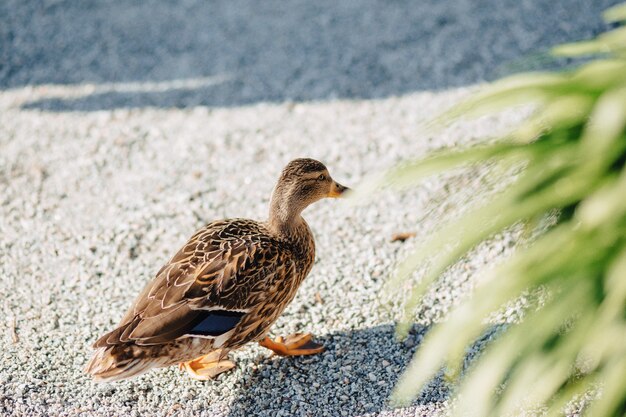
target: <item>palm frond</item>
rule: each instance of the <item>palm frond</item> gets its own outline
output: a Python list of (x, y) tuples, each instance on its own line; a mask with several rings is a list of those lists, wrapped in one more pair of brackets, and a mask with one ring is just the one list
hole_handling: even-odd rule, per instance
[[(397, 333), (405, 335), (421, 298), (444, 271), (484, 240), (516, 224), (528, 222), (559, 210), (559, 222), (482, 280), (472, 296), (451, 313), (445, 322), (433, 326), (395, 389), (391, 400), (398, 404), (409, 403), (442, 368), (450, 380), (458, 380), (458, 409), (464, 415), (497, 416), (515, 413), (521, 405), (541, 407), (550, 415), (559, 415), (570, 401), (585, 395), (597, 397), (587, 409), (591, 415), (617, 415), (625, 412), (626, 396), (626, 27), (619, 27), (592, 40), (554, 48), (555, 55), (602, 55), (577, 69), (559, 73), (532, 73), (509, 77), (491, 85), (437, 118), (430, 127), (442, 126), (460, 117), (469, 117), (502, 110), (503, 106), (532, 105), (533, 114), (501, 139), (467, 149), (440, 151), (419, 161), (409, 161), (365, 182), (361, 196), (383, 187), (401, 189), (415, 185), (428, 176), (461, 167), (495, 162), (506, 167), (523, 167), (511, 184), (484, 206), (476, 208), (446, 226), (416, 250), (399, 266), (397, 275), (389, 281), (389, 288), (396, 288), (426, 262), (430, 266), (408, 299)], [(466, 348), (490, 327), (489, 317), (506, 303), (527, 292), (540, 291), (545, 296), (536, 309), (530, 309), (519, 323), (509, 325), (469, 368), (463, 370)], [(605, 12), (606, 21), (626, 22), (626, 3)]]

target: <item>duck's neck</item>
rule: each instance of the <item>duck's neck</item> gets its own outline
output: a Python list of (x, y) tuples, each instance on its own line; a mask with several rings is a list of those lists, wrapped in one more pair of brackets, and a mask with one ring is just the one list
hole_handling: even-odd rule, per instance
[(301, 213), (304, 208), (302, 205), (289, 199), (280, 189), (276, 189), (272, 195), (269, 214), (268, 224), (271, 230), (283, 237), (288, 238), (297, 234), (303, 227), (307, 227), (305, 222), (301, 215)]
[(308, 226), (305, 220), (299, 215), (295, 219), (285, 222), (275, 218), (270, 217), (268, 224), (270, 229), (277, 235), (286, 240), (295, 241), (301, 239), (301, 235), (308, 230)]
[(301, 215), (302, 210), (307, 206), (301, 204), (297, 201), (290, 201), (287, 194), (274, 191), (270, 205), (270, 210), (268, 222), (268, 226), (271, 231), (277, 235), (280, 239), (289, 243), (293, 249), (302, 271), (304, 271), (302, 277), (306, 276), (312, 266), (315, 256), (315, 245), (312, 233), (308, 225)]

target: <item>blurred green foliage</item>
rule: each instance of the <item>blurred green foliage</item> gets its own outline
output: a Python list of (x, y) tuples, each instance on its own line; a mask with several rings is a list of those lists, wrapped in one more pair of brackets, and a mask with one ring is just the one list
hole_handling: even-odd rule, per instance
[[(413, 186), (428, 175), (467, 165), (488, 162), (512, 167), (523, 166), (516, 179), (487, 205), (474, 209), (436, 234), (401, 265), (395, 281), (406, 279), (427, 260), (431, 266), (409, 299), (399, 333), (405, 334), (419, 300), (445, 269), (457, 261), (480, 242), (519, 222), (530, 224), (558, 210), (560, 214), (557, 223), (481, 281), (472, 297), (449, 315), (446, 321), (435, 326), (426, 336), (391, 398), (397, 404), (410, 402), (443, 367), (449, 379), (458, 380), (456, 413), (460, 415), (497, 416), (516, 414), (520, 407), (538, 407), (549, 415), (562, 415), (564, 407), (573, 399), (591, 393), (597, 398), (589, 403), (585, 413), (597, 416), (624, 415), (626, 398), (626, 26), (621, 26), (590, 41), (559, 46), (552, 52), (562, 56), (595, 56), (579, 68), (559, 73), (533, 73), (514, 76), (498, 81), (441, 116), (440, 123), (462, 116), (482, 114), (515, 105), (532, 103), (533, 115), (500, 140), (462, 150), (448, 150), (394, 168), (367, 186)], [(545, 295), (538, 308), (529, 309), (521, 322), (508, 327), (460, 377), (467, 347), (490, 327), (487, 318), (506, 303), (534, 290)], [(626, 3), (606, 11), (605, 18), (611, 22), (626, 23)]]

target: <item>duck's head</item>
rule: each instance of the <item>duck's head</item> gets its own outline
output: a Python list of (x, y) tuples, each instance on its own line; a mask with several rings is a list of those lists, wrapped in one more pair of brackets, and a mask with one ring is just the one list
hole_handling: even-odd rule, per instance
[(323, 198), (336, 198), (344, 196), (349, 189), (333, 180), (324, 164), (316, 160), (308, 158), (301, 158), (290, 161), (283, 170), (273, 193), (270, 208), (270, 218), (271, 222), (286, 223), (298, 219), (302, 211), (311, 204)]

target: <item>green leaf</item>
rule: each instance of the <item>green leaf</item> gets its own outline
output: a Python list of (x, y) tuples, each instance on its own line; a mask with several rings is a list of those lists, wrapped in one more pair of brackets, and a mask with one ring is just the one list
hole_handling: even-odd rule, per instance
[[(496, 142), (461, 151), (447, 150), (389, 171), (376, 182), (374, 188), (402, 188), (414, 185), (427, 176), (472, 164), (495, 164), (517, 174), (506, 190), (490, 199), (490, 203), (466, 212), (461, 218), (448, 224), (421, 245), (398, 268), (398, 272), (388, 283), (386, 289), (406, 288), (405, 284), (420, 266), (426, 269), (409, 296), (397, 333), (406, 333), (421, 297), (443, 272), (483, 241), (517, 223), (550, 216), (557, 209), (563, 210), (555, 227), (542, 233), (498, 268), (484, 276), (472, 296), (451, 313), (445, 322), (435, 325), (427, 335), (391, 396), (395, 404), (407, 404), (443, 368), (449, 384), (462, 375), (457, 412), (496, 416), (517, 413), (520, 405), (547, 407), (548, 415), (561, 414), (565, 405), (577, 395), (598, 394), (589, 411), (590, 415), (618, 415), (626, 399), (626, 218), (626, 27), (617, 28), (592, 40), (555, 48), (554, 53), (572, 55), (606, 54), (610, 58), (592, 60), (576, 70), (559, 73), (534, 73), (510, 77), (488, 86), (438, 117), (432, 126), (447, 124), (455, 118), (502, 110), (503, 106), (532, 105), (532, 116)], [(467, 346), (489, 328), (490, 314), (525, 292), (537, 295), (537, 310), (530, 309), (522, 320), (506, 329), (463, 376)], [(612, 21), (626, 21), (626, 4), (608, 10), (605, 17)]]
[(626, 21), (626, 4), (620, 4), (610, 8), (603, 13), (603, 18), (608, 22), (621, 22)]
[(600, 40), (595, 40), (593, 41), (579, 42), (560, 45), (552, 49), (551, 53), (557, 56), (573, 57), (600, 54), (609, 54), (611, 51), (611, 47), (607, 43)]
[[(588, 412), (589, 416), (609, 416), (622, 414), (624, 412), (620, 408), (624, 400), (624, 393), (626, 390), (626, 378), (623, 377), (626, 375), (626, 357), (623, 353), (620, 359), (617, 358), (607, 364), (602, 371), (600, 379), (603, 382), (601, 391), (600, 398), (593, 403)], [(626, 340), (620, 340), (621, 344), (626, 343)]]

